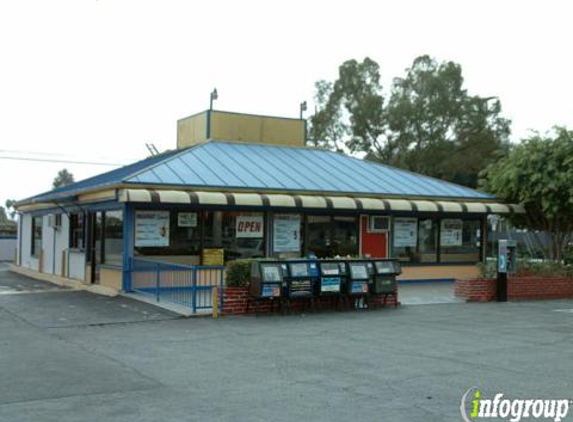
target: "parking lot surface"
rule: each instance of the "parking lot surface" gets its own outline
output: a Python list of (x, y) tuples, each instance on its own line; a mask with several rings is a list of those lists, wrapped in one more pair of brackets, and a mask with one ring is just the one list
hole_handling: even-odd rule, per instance
[[(72, 290), (45, 291), (55, 287), (46, 284), (39, 292), (0, 294), (0, 421), (141, 421), (460, 421), (460, 402), (464, 391), (475, 385), (488, 397), (500, 391), (509, 397), (573, 398), (573, 301), (471, 304), (459, 303), (435, 304), (368, 311), (337, 312), (284, 316), (209, 318), (182, 318), (163, 310), (124, 298), (110, 298)], [(0, 286), (31, 283), (28, 290), (36, 283), (0, 270)]]

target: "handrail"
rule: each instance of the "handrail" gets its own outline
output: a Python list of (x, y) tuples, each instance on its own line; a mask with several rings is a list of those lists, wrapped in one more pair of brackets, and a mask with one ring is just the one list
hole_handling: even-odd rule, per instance
[(225, 266), (213, 266), (193, 265), (189, 265), (177, 263), (173, 263), (169, 261), (162, 261), (154, 259), (135, 257), (132, 258), (133, 261), (140, 261), (147, 262), (153, 264), (166, 265), (175, 267), (179, 267), (191, 270), (204, 269), (214, 269), (225, 270), (228, 268)]

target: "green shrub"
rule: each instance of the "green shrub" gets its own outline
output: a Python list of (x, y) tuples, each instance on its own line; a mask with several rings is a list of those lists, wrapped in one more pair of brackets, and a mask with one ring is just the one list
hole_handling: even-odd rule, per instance
[(228, 263), (227, 266), (226, 285), (236, 287), (247, 286), (250, 284), (251, 268), (251, 260), (235, 260)]
[(478, 263), (479, 277), (481, 278), (488, 279), (492, 279), (497, 277), (497, 260), (488, 260), (486, 263), (482, 262)]

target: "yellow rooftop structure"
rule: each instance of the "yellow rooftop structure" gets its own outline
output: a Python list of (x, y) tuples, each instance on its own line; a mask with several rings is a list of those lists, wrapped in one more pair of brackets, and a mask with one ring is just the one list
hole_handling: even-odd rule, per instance
[(200, 113), (178, 120), (177, 125), (177, 148), (180, 149), (210, 140), (221, 140), (232, 142), (267, 144), (285, 146), (305, 146), (306, 140), (306, 121), (303, 119), (276, 117), (211, 110), (207, 110)]

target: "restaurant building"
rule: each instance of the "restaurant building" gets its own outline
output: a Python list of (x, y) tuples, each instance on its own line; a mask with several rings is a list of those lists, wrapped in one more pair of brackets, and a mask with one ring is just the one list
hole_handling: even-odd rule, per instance
[(502, 203), (491, 195), (436, 179), (330, 151), (306, 146), (306, 124), (305, 120), (249, 115), (209, 110), (178, 121), (177, 148), (109, 172), (20, 201), (17, 205), (19, 214), (17, 266), (32, 271), (102, 285), (120, 291), (130, 291), (131, 267), (134, 258), (144, 257), (167, 262), (191, 265), (220, 265), (239, 258), (271, 257), (290, 258), (314, 254), (319, 257), (350, 256), (395, 257), (403, 262), (402, 280), (448, 280), (463, 276), (477, 276), (477, 264), (484, 259), (488, 214), (506, 214), (521, 211), (519, 206)]

